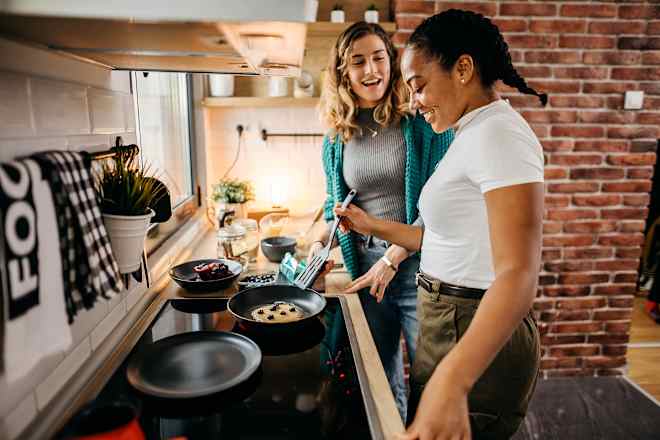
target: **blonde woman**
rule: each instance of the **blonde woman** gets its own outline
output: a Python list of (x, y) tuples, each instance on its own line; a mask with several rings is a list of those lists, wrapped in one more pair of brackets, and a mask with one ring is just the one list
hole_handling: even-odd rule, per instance
[[(321, 98), (320, 113), (328, 132), (323, 141), (323, 162), (327, 185), (327, 198), (325, 202), (325, 220), (332, 221), (334, 204), (342, 201), (351, 187), (357, 189), (357, 197), (352, 202), (376, 218), (411, 224), (418, 219), (417, 203), (421, 188), (445, 153), (453, 137), (451, 129), (437, 135), (421, 116), (414, 116), (408, 113), (407, 95), (398, 65), (396, 50), (384, 30), (377, 24), (358, 22), (346, 29), (339, 37), (331, 53), (328, 71)], [(346, 292), (358, 292), (372, 334), (401, 415), (405, 419), (407, 402), (400, 337), (403, 332), (410, 360), (414, 358), (417, 333), (415, 273), (419, 266), (419, 255), (375, 237), (353, 233), (339, 234), (338, 241), (345, 265), (352, 278)], [(328, 239), (329, 231), (325, 230), (310, 247), (310, 258), (324, 246)]]

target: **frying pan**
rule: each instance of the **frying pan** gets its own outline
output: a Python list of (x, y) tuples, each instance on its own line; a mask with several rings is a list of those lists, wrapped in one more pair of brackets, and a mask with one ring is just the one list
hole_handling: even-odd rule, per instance
[[(270, 332), (287, 332), (298, 329), (302, 329), (309, 320), (314, 319), (323, 311), (326, 305), (326, 298), (311, 289), (301, 289), (295, 286), (287, 284), (268, 284), (270, 285), (259, 286), (242, 290), (230, 298), (227, 305), (229, 312), (245, 327), (251, 330)], [(266, 323), (257, 321), (251, 317), (252, 311), (258, 307), (276, 302), (277, 301), (291, 303), (302, 310), (303, 316), (300, 320), (284, 323), (280, 322)]]

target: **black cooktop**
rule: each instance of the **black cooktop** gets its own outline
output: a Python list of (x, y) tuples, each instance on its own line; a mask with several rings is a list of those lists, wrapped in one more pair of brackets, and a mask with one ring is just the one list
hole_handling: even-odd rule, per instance
[[(168, 439), (174, 437), (193, 439), (361, 439), (382, 438), (380, 427), (374, 421), (376, 417), (367, 417), (367, 408), (373, 408), (371, 397), (362, 392), (355, 360), (339, 298), (327, 296), (328, 306), (319, 319), (311, 320), (305, 330), (288, 337), (251, 334), (237, 323), (226, 309), (227, 299), (184, 299), (167, 301), (125, 361), (114, 373), (97, 398), (99, 402), (122, 399), (130, 401), (140, 407), (140, 424), (148, 439)], [(144, 395), (133, 388), (126, 379), (126, 369), (132, 355), (146, 346), (171, 335), (189, 332), (214, 330), (231, 331), (244, 335), (255, 341), (262, 351), (263, 358), (260, 368), (243, 384), (217, 394), (193, 399), (163, 399)]]

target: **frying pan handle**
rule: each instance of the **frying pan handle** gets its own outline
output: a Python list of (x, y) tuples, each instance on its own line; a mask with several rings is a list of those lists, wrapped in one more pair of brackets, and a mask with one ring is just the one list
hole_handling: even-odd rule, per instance
[[(341, 219), (341, 216), (336, 216), (332, 227), (326, 247), (330, 248), (334, 239), (339, 223)], [(353, 199), (357, 192), (355, 189), (351, 189), (341, 204), (341, 208), (343, 209), (347, 208)]]

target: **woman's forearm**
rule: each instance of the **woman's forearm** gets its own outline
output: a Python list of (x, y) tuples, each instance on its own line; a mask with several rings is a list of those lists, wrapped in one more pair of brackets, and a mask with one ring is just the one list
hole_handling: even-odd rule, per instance
[(419, 226), (410, 225), (381, 219), (374, 219), (371, 231), (372, 235), (376, 236), (384, 240), (398, 245), (410, 251), (419, 251), (421, 247), (423, 228)]
[(536, 292), (538, 271), (534, 268), (513, 269), (499, 274), (484, 296), (472, 321), (465, 333), (456, 345), (439, 364), (436, 368), (430, 380), (429, 384), (443, 377), (447, 380), (447, 375), (462, 386), (468, 392), (490, 364), (531, 308)]

